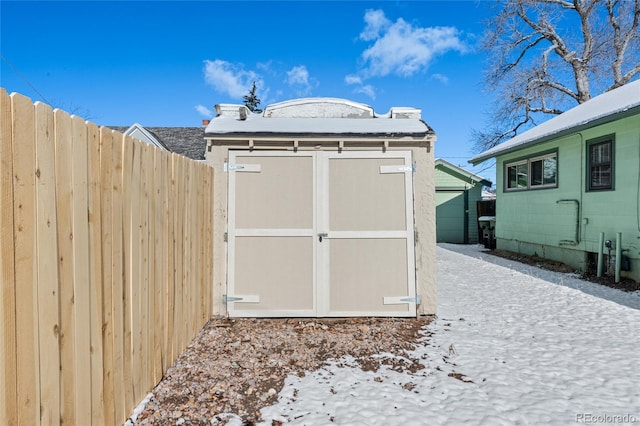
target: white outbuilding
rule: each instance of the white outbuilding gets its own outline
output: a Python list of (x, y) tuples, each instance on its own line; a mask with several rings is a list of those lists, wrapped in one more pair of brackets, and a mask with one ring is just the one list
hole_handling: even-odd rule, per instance
[(421, 119), (421, 110), (395, 106), (386, 114), (376, 114), (370, 106), (338, 98), (304, 98), (272, 104), (258, 115), (242, 105), (216, 104), (216, 115), (205, 129), (206, 161), (215, 168), (214, 313), (236, 317), (325, 317), (380, 316), (408, 317), (435, 313), (437, 303), (435, 241), (434, 131)]

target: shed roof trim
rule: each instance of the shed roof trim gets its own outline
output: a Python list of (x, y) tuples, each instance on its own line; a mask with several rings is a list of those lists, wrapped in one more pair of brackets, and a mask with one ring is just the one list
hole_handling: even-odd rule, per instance
[(421, 110), (408, 107), (394, 107), (386, 115), (376, 115), (372, 108), (366, 105), (338, 98), (301, 98), (266, 106), (264, 114), (240, 114), (242, 105), (224, 105), (216, 106), (216, 111), (222, 112), (210, 122), (205, 131), (207, 137), (226, 135), (231, 136), (249, 135), (256, 136), (283, 135), (303, 135), (314, 136), (327, 135), (400, 137), (404, 136), (423, 137), (434, 134), (433, 130), (421, 119)]
[(636, 111), (640, 111), (640, 79), (623, 86), (602, 94), (559, 115), (507, 141), (481, 153), (468, 161), (473, 164), (477, 164), (488, 159), (532, 145), (550, 140), (555, 137), (559, 137), (572, 132), (576, 132), (586, 127), (603, 124), (612, 121), (617, 118)]

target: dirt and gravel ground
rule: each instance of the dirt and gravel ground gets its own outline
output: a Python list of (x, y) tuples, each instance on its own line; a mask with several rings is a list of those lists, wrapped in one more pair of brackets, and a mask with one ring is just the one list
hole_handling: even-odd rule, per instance
[(604, 274), (601, 278), (592, 273), (584, 273), (576, 270), (570, 266), (557, 261), (542, 258), (538, 256), (531, 256), (498, 249), (494, 250), (486, 250), (485, 253), (491, 254), (497, 256), (557, 272), (572, 273), (576, 273), (581, 279), (628, 292), (640, 290), (640, 283), (628, 278), (622, 278), (620, 282), (616, 283), (612, 274)]
[[(152, 392), (153, 396), (134, 424), (147, 425), (182, 424), (225, 424), (227, 418), (219, 413), (237, 413), (248, 426), (260, 420), (260, 408), (274, 404), (285, 380), (289, 374), (303, 375), (320, 367), (329, 359), (337, 359), (344, 355), (352, 355), (364, 370), (377, 371), (381, 363), (392, 364), (393, 369), (415, 371), (423, 368), (419, 361), (408, 356), (407, 351), (412, 349), (423, 335), (422, 328), (431, 321), (430, 317), (405, 319), (381, 318), (319, 319), (238, 319), (216, 318), (209, 321), (197, 337), (170, 368), (164, 378)], [(534, 256), (527, 256), (498, 250), (486, 253), (560, 272), (576, 272), (566, 265)], [(627, 279), (617, 284), (609, 277), (598, 278), (584, 275), (584, 279), (628, 291), (640, 290), (639, 284)], [(374, 356), (385, 352), (405, 357), (391, 359)]]
[[(155, 424), (225, 424), (225, 417), (219, 413), (237, 413), (248, 426), (260, 420), (260, 408), (274, 404), (288, 374), (302, 375), (307, 371), (317, 370), (327, 359), (337, 359), (344, 355), (353, 356), (364, 370), (377, 371), (381, 364), (391, 364), (392, 369), (416, 371), (423, 368), (419, 361), (408, 357), (407, 351), (413, 349), (418, 340), (424, 335), (421, 329), (431, 321), (430, 317), (403, 319), (383, 318), (315, 319), (238, 319), (216, 318), (208, 322), (201, 332), (167, 372), (164, 378), (152, 392), (153, 396), (135, 422), (140, 425)], [(373, 356), (385, 352), (405, 357), (390, 359)]]

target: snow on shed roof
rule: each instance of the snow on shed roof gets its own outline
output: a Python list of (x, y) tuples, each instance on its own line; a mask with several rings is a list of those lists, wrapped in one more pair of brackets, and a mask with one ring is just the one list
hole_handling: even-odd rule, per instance
[(338, 98), (303, 98), (278, 103), (267, 106), (263, 114), (252, 114), (244, 105), (222, 104), (216, 105), (216, 116), (205, 129), (205, 137), (250, 135), (255, 136), (283, 135), (292, 136), (324, 136), (328, 135), (400, 137), (405, 136), (424, 137), (435, 133), (421, 118), (421, 110), (407, 107), (394, 107), (385, 115), (377, 115), (370, 106)]
[(640, 79), (615, 89), (604, 93), (557, 116), (507, 141), (481, 153), (468, 161), (474, 165), (493, 157), (515, 151), (528, 146), (540, 143), (594, 126), (601, 125), (621, 117), (640, 112)]

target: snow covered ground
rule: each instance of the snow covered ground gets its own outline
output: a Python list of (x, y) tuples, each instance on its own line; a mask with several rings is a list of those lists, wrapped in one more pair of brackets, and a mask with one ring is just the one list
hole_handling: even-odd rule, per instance
[(262, 410), (264, 425), (271, 425), (273, 419), (296, 425), (497, 425), (640, 424), (640, 292), (626, 293), (580, 280), (572, 275), (551, 272), (484, 254), (479, 246), (440, 245), (438, 251), (439, 317), (425, 329), (424, 342), (411, 355), (420, 358), (425, 368), (415, 373), (382, 369), (376, 372), (364, 372), (347, 358), (301, 377), (289, 376), (276, 404)]

